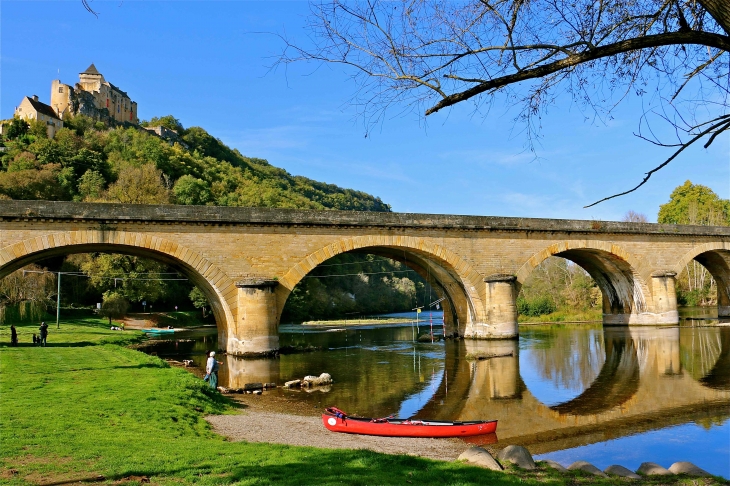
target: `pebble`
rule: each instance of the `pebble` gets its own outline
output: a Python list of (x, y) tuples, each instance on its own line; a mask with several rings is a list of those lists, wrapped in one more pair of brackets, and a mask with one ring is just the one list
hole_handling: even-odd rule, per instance
[(541, 460), (543, 461), (539, 461), (539, 462), (544, 464), (551, 468), (552, 468), (562, 473), (569, 471), (563, 466), (559, 463), (551, 460)]
[(622, 466), (618, 465), (612, 465), (603, 470), (605, 474), (634, 479), (641, 479), (641, 476), (626, 468)]
[(588, 462), (584, 461), (577, 461), (566, 468), (569, 470), (578, 470), (590, 473), (598, 476), (607, 477), (607, 475), (595, 466)]
[(685, 474), (693, 476), (702, 477), (707, 477), (711, 476), (711, 474), (690, 462), (683, 462), (676, 462), (670, 466), (669, 471), (675, 474)]
[(501, 465), (495, 460), (487, 450), (481, 447), (475, 446), (468, 449), (459, 456), (458, 460), (464, 460), (475, 465), (496, 471), (502, 471), (503, 469)]
[(522, 446), (510, 445), (501, 450), (498, 455), (498, 460), (502, 462), (508, 461), (523, 469), (532, 470), (536, 468), (534, 460), (528, 450)]
[(668, 475), (672, 474), (670, 471), (659, 465), (655, 463), (649, 462), (643, 462), (640, 466), (636, 472), (640, 474), (647, 475)]

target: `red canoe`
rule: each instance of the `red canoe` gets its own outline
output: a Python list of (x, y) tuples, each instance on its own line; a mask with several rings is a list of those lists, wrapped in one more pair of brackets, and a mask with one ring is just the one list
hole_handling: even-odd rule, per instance
[(401, 437), (439, 438), (452, 437), (466, 437), (490, 434), (496, 431), (497, 421), (481, 421), (455, 422), (427, 420), (417, 420), (386, 418), (367, 418), (350, 416), (335, 408), (328, 408), (322, 416), (323, 424), (329, 431), (366, 435)]

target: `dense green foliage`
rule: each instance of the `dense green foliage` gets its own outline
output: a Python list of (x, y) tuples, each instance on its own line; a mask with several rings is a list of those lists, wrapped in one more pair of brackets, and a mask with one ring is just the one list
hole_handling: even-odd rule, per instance
[(572, 320), (570, 315), (574, 315), (576, 320), (583, 320), (588, 316), (600, 317), (601, 307), (601, 292), (591, 277), (579, 266), (565, 259), (557, 257), (550, 257), (538, 266), (522, 288), (517, 300), (517, 307), (519, 315), (524, 318), (537, 318), (557, 314), (555, 319), (547, 317), (543, 320)]
[(722, 199), (708, 187), (697, 184), (693, 184), (688, 180), (683, 185), (679, 186), (671, 193), (669, 202), (660, 206), (657, 222), (661, 224), (678, 224), (726, 226), (730, 223), (730, 201)]
[[(0, 195), (14, 199), (37, 199), (152, 203), (209, 204), (224, 206), (259, 206), (284, 208), (389, 211), (390, 207), (377, 198), (361, 192), (315, 181), (301, 176), (293, 176), (261, 159), (244, 156), (235, 149), (231, 149), (199, 127), (185, 129), (172, 116), (151, 121), (177, 129), (179, 139), (174, 143), (163, 139), (144, 129), (119, 127), (111, 129), (82, 116), (65, 120), (65, 125), (52, 140), (40, 134), (31, 134), (16, 121), (11, 122), (5, 153), (1, 156)], [(130, 179), (139, 194), (129, 195), (130, 185), (125, 179)]]
[(427, 304), (429, 288), (425, 281), (414, 271), (400, 263), (374, 255), (352, 254), (341, 254), (330, 259), (316, 268), (296, 286), (288, 300), (283, 313), (282, 322), (298, 322), (346, 317), (355, 318), (359, 316), (411, 310), (417, 306)]

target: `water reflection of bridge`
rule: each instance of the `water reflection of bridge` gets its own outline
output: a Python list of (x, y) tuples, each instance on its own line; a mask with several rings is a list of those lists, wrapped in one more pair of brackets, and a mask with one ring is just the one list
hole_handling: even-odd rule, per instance
[[(605, 360), (598, 375), (586, 389), (573, 399), (551, 406), (544, 404), (531, 393), (520, 376), (518, 342), (483, 342), (467, 341), (458, 345), (468, 347), (467, 351), (502, 355), (512, 350), (513, 356), (473, 362), (455, 359), (449, 377), (450, 388), (442, 406), (432, 403), (421, 414), (435, 416), (443, 414), (463, 420), (472, 420), (484, 417), (500, 419), (499, 438), (502, 443), (529, 444), (536, 454), (607, 440), (629, 434), (707, 418), (730, 418), (730, 329), (711, 328), (699, 330), (673, 327), (664, 329), (624, 328), (604, 328)], [(555, 352), (565, 353), (560, 347), (551, 347)]]
[[(447, 341), (444, 375), (432, 397), (418, 413), (420, 417), (467, 420), (490, 418), (500, 420), (498, 437), (501, 443), (529, 444), (533, 453), (542, 453), (607, 440), (642, 431), (695, 421), (730, 417), (730, 328), (617, 328), (607, 327), (594, 333), (556, 333), (554, 337), (559, 341), (521, 356), (518, 341)], [(572, 373), (580, 376), (581, 390), (574, 398), (550, 406), (539, 399), (539, 390), (531, 391), (520, 374), (520, 359), (532, 358), (530, 365), (539, 368), (545, 373)], [(279, 381), (279, 364), (278, 360), (243, 360), (228, 356), (227, 379), (231, 386), (240, 386), (249, 381)], [(590, 348), (594, 353), (586, 353), (571, 341), (576, 336), (590, 336), (597, 341)], [(502, 356), (479, 361), (466, 361), (466, 353), (479, 353)]]

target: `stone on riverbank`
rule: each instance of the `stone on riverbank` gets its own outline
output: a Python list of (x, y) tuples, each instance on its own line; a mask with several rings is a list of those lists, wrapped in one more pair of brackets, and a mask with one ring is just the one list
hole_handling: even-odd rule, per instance
[(569, 470), (578, 470), (590, 473), (595, 475), (604, 477), (608, 477), (607, 475), (595, 466), (590, 463), (586, 461), (576, 461), (567, 468)]
[(501, 465), (496, 461), (486, 449), (476, 446), (475, 446), (468, 449), (459, 456), (458, 460), (464, 460), (475, 465), (496, 471), (502, 471), (503, 469)]
[(604, 469), (604, 473), (609, 474), (607, 475), (612, 475), (634, 479), (641, 479), (641, 476), (626, 468), (622, 466), (618, 465), (612, 465)]
[(319, 377), (308, 375), (310, 376), (305, 376), (301, 383), (302, 386), (310, 387), (315, 386), (322, 386), (331, 384), (332, 380), (331, 376), (327, 373), (322, 373)]
[(542, 460), (537, 462), (540, 463), (544, 464), (549, 467), (558, 471), (559, 472), (563, 473), (567, 472), (567, 468), (566, 468), (559, 463), (555, 461), (549, 460)]
[(640, 474), (647, 475), (670, 475), (673, 473), (661, 466), (655, 463), (649, 462), (645, 462), (640, 465), (636, 472)]
[(298, 380), (293, 380), (285, 382), (284, 387), (285, 388), (296, 388), (301, 386), (301, 380), (297, 379)]
[(525, 447), (513, 445), (510, 445), (500, 451), (497, 458), (503, 463), (506, 461), (510, 462), (523, 469), (532, 470), (536, 468), (535, 463), (530, 453)]
[(260, 390), (264, 388), (264, 384), (259, 382), (256, 382), (252, 383), (248, 383), (244, 384), (243, 390), (246, 391), (251, 391)]
[(677, 474), (685, 474), (693, 476), (702, 477), (710, 477), (711, 474), (690, 462), (682, 461), (680, 462), (676, 462), (670, 466), (668, 470), (672, 473)]

